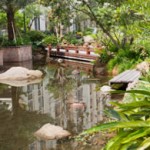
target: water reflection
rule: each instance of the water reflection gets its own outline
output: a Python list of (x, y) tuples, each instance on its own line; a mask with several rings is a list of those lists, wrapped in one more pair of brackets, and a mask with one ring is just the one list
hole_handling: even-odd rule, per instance
[[(20, 96), (22, 93), (22, 89), (18, 87), (11, 87), (11, 102), (7, 103), (6, 99), (1, 98), (0, 113), (0, 123), (1, 121), (0, 128), (0, 149), (3, 150), (12, 150), (27, 149), (29, 144), (33, 141), (33, 132), (39, 128), (43, 123), (45, 123), (51, 119), (49, 116), (42, 114), (40, 114), (34, 111), (25, 111), (27, 110), (22, 107), (23, 106), (20, 102)], [(12, 105), (12, 106), (11, 110), (8, 109), (10, 104)]]
[[(104, 120), (103, 110), (106, 104), (104, 99), (101, 95), (100, 91), (97, 91), (96, 88), (99, 87), (102, 82), (101, 80), (91, 78), (91, 74), (80, 70), (82, 68), (73, 68), (63, 65), (52, 65), (52, 64), (45, 67), (46, 76), (42, 82), (21, 87), (8, 86), (4, 85), (1, 89), (0, 99), (1, 103), (0, 108), (0, 149), (11, 150), (27, 149), (30, 150), (43, 150), (58, 149), (62, 150), (69, 146), (71, 150), (77, 146), (73, 144), (72, 145), (68, 144), (62, 145), (59, 140), (43, 141), (37, 140), (33, 137), (33, 133), (43, 125), (49, 122), (49, 123), (61, 126), (69, 131), (73, 134), (77, 134), (91, 127), (97, 123)], [(6, 101), (5, 91), (8, 91), (9, 95), (6, 97), (9, 98), (9, 102)]]

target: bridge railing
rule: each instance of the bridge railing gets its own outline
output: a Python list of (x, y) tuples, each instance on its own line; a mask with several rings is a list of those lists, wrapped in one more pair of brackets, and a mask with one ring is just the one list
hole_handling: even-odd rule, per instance
[[(97, 48), (93, 48), (85, 46), (56, 46), (54, 49), (50, 44), (48, 47), (48, 51), (49, 55), (48, 53), (49, 56), (54, 55), (64, 56), (68, 57), (67, 56), (83, 58), (92, 59), (96, 59), (99, 55), (95, 53), (95, 49)], [(99, 47), (97, 49), (101, 50), (103, 48)]]

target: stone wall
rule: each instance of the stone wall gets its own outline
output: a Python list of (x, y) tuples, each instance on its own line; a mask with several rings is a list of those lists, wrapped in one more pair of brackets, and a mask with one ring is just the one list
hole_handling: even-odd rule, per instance
[(6, 47), (8, 48), (4, 47), (4, 49), (2, 46), (1, 50), (3, 50), (3, 61), (6, 62), (19, 62), (23, 61), (32, 60), (32, 47), (30, 46), (15, 46), (17, 47), (10, 46), (12, 47)]
[(0, 50), (0, 66), (3, 66), (3, 50)]

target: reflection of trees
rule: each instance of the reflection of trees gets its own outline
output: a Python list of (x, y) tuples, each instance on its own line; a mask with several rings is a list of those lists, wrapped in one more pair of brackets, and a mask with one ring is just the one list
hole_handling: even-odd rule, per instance
[(0, 83), (0, 94), (4, 92), (3, 91), (7, 89), (8, 87), (8, 86)]
[(27, 149), (28, 145), (33, 141), (33, 133), (40, 127), (44, 124), (48, 122), (50, 122), (50, 118), (46, 115), (40, 114), (36, 112), (30, 112), (22, 109), (19, 104), (19, 97), (21, 90), (19, 87), (12, 87), (12, 104), (13, 108), (12, 112), (7, 110), (6, 108), (1, 106), (0, 109), (0, 150), (22, 150)]
[(49, 79), (49, 82), (47, 86), (49, 91), (52, 93), (53, 93), (54, 98), (63, 98), (64, 100), (64, 96), (66, 97), (73, 88), (75, 86), (75, 82), (76, 82), (73, 78), (69, 77), (68, 78), (67, 72), (64, 67), (60, 67), (62, 66), (58, 67), (56, 68), (58, 69), (55, 69), (53, 77)]

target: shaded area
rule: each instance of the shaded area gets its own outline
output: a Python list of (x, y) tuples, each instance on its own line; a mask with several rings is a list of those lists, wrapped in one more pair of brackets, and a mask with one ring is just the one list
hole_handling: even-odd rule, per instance
[[(73, 141), (68, 139), (58, 140), (51, 140), (45, 141), (41, 140), (37, 140), (33, 137), (33, 133), (46, 123), (49, 123), (60, 126), (69, 131), (72, 135), (76, 135), (98, 123), (98, 122), (102, 122), (107, 119), (104, 114), (103, 111), (107, 105), (108, 102), (101, 96), (99, 89), (100, 86), (107, 82), (107, 77), (101, 76), (99, 78), (95, 78), (91, 69), (91, 66), (86, 66), (86, 70), (82, 69), (82, 65), (80, 65), (80, 68), (74, 66), (70, 67), (60, 64), (55, 63), (53, 64), (49, 64), (43, 68), (46, 74), (43, 81), (39, 83), (27, 85), (22, 87), (2, 87), (1, 99), (0, 118), (1, 123), (0, 127), (1, 140), (0, 139), (1, 145), (0, 149), (10, 149), (20, 150), (18, 149), (41, 150), (59, 149), (61, 150), (69, 148), (72, 149), (76, 149), (83, 148), (77, 143)], [(5, 107), (5, 102), (4, 97), (7, 95), (3, 95), (5, 90), (10, 92), (9, 98), (9, 102)], [(13, 105), (7, 109), (9, 104)]]

